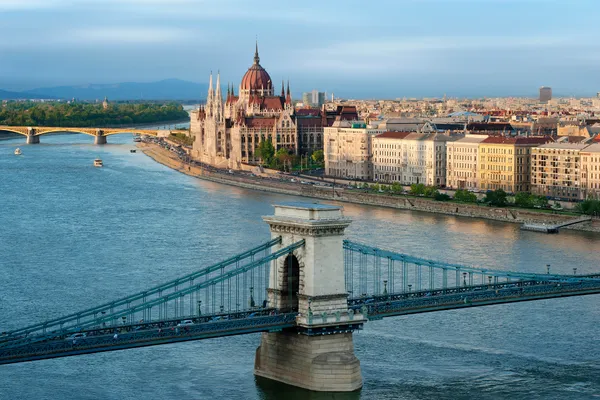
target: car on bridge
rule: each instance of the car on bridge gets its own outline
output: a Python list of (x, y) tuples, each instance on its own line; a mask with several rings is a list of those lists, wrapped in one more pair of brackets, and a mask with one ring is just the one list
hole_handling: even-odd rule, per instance
[(71, 341), (72, 340), (77, 340), (86, 338), (86, 333), (75, 333), (65, 338), (65, 340)]
[(192, 325), (195, 323), (191, 320), (184, 320), (177, 324), (178, 327), (189, 326), (187, 325)]

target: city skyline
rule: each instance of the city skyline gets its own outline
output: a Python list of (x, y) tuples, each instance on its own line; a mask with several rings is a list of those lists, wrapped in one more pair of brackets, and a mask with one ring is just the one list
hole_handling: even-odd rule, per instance
[(378, 6), (366, 9), (359, 1), (318, 3), (314, 1), (288, 6), (269, 0), (258, 6), (238, 0), (211, 1), (173, 0), (168, 2), (157, 0), (0, 0), (0, 16), (4, 36), (12, 38), (0, 45), (4, 60), (0, 64), (0, 89), (19, 90), (48, 86), (157, 80), (175, 78), (204, 83), (209, 72), (220, 70), (222, 81), (236, 84), (252, 58), (255, 36), (259, 42), (262, 63), (270, 72), (275, 82), (290, 79), (294, 96), (315, 89), (343, 97), (367, 98), (440, 97), (446, 94), (453, 97), (536, 96), (540, 86), (551, 86), (556, 96), (594, 96), (600, 87), (600, 76), (597, 71), (599, 45), (594, 43), (593, 18), (600, 9), (600, 5), (588, 0), (567, 3), (551, 0), (502, 0), (484, 1), (470, 0), (380, 1)]

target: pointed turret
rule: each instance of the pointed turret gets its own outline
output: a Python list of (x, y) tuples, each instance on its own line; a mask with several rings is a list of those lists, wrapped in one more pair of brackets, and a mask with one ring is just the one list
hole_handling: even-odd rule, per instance
[(212, 76), (212, 72), (211, 70), (209, 81), (209, 85), (207, 97), (207, 104), (210, 104), (212, 101), (214, 93), (213, 88), (213, 81)]
[(285, 97), (285, 91), (284, 80), (282, 79), (281, 93), (281, 97)]
[(260, 60), (258, 50), (258, 41), (256, 40), (255, 52), (254, 59), (254, 64), (257, 65), (259, 64)]
[(217, 103), (221, 103), (222, 99), (222, 94), (220, 86), (220, 72), (218, 72), (217, 76), (215, 92), (215, 96)]
[(292, 102), (290, 88), (289, 81), (288, 79), (287, 86), (287, 91), (286, 100), (286, 104), (291, 104)]

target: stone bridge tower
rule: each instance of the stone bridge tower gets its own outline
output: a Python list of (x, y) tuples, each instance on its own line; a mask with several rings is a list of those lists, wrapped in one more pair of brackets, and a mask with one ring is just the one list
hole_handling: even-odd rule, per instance
[(270, 305), (284, 312), (297, 311), (296, 328), (274, 333), (263, 333), (260, 345), (256, 352), (255, 375), (316, 391), (354, 391), (363, 387), (359, 361), (354, 354), (352, 331), (361, 328), (366, 319), (360, 314), (348, 310), (342, 243), (344, 231), (351, 221), (343, 217), (341, 207), (321, 204), (301, 203), (289, 203), (275, 206), (275, 215), (262, 218), (270, 225), (273, 238), (282, 237), (281, 249), (304, 238), (306, 244), (287, 256), (274, 261), (271, 266), (268, 292)]

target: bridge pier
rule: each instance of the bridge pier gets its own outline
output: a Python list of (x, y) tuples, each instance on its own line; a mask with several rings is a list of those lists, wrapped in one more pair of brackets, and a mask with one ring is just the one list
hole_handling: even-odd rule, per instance
[(94, 137), (94, 144), (99, 145), (107, 144), (107, 137), (103, 135), (97, 135), (95, 136)]
[(27, 139), (26, 143), (29, 144), (38, 144), (40, 143), (40, 139), (39, 136), (35, 135), (27, 135)]
[(304, 238), (306, 244), (287, 256), (272, 262), (269, 280), (269, 305), (282, 310), (296, 309), (299, 313), (296, 320), (297, 328), (281, 332), (263, 333), (255, 357), (255, 375), (314, 391), (331, 392), (348, 392), (358, 390), (362, 387), (360, 363), (354, 353), (352, 331), (361, 328), (365, 320), (363, 315), (348, 309), (343, 256), (342, 240), (345, 228), (350, 224), (350, 220), (343, 217), (341, 207), (306, 203), (292, 203), (285, 205), (275, 205), (275, 216), (262, 217), (270, 226), (273, 239), (282, 236), (281, 249)]

